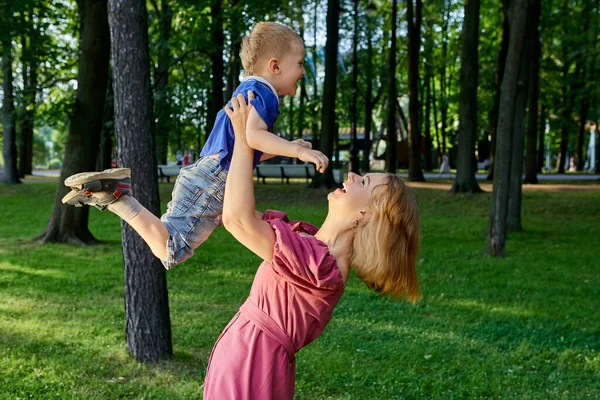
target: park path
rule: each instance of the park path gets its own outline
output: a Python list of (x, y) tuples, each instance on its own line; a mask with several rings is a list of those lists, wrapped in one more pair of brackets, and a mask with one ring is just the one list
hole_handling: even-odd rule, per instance
[[(542, 183), (537, 185), (523, 184), (523, 191), (559, 192), (600, 192), (600, 175), (582, 174), (538, 174), (538, 180)], [(454, 178), (454, 174), (442, 174), (441, 179), (447, 180), (444, 182), (439, 182), (439, 177), (437, 173), (424, 173), (425, 179), (430, 181), (422, 183), (414, 182), (409, 184), (414, 187), (443, 190), (450, 190), (452, 183), (447, 181)], [(60, 170), (34, 170), (33, 175), (25, 177), (24, 182), (56, 182), (60, 175)], [(492, 192), (492, 183), (485, 181), (487, 174), (476, 174), (477, 181), (480, 181), (480, 187), (485, 191)], [(4, 173), (0, 168), (0, 181), (3, 179)], [(408, 173), (400, 173), (400, 177), (407, 178)], [(562, 183), (543, 183), (548, 181), (557, 181)]]

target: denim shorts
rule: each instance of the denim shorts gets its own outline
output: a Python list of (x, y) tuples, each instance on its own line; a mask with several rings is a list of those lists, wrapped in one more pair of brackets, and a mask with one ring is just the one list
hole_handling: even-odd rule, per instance
[(161, 260), (166, 269), (170, 269), (193, 255), (195, 249), (206, 240), (216, 227), (221, 225), (221, 220), (227, 171), (221, 167), (218, 160), (210, 157), (202, 157), (192, 165), (181, 168), (173, 189), (172, 198), (167, 207), (167, 212), (160, 218), (168, 230), (170, 235), (166, 245), (167, 260)]

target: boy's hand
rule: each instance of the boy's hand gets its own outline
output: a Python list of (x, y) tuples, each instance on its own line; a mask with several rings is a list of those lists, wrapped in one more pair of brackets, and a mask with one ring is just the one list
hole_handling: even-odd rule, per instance
[(295, 139), (297, 140), (293, 140), (292, 143), (295, 143), (303, 147), (308, 149), (312, 149), (312, 143), (304, 140), (302, 139)]
[(299, 152), (298, 157), (301, 161), (314, 163), (317, 171), (323, 174), (328, 165), (329, 161), (327, 157), (324, 154), (317, 150), (313, 150), (305, 147), (302, 147)]

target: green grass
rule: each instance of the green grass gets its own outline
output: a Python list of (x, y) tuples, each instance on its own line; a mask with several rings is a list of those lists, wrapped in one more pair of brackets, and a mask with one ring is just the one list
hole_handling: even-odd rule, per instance
[[(488, 218), (489, 194), (451, 197), (441, 190), (417, 189), (423, 235), (419, 266), (423, 298), (416, 306), (375, 295), (353, 275), (323, 337), (298, 353), (296, 399), (579, 399), (600, 397), (600, 275), (598, 246), (600, 234), (600, 187), (598, 192), (524, 192), (523, 219), (526, 232), (509, 235), (506, 259), (495, 259), (483, 255)], [(30, 239), (43, 230), (51, 211), (55, 185), (48, 183), (0, 187), (0, 399), (200, 399), (208, 355), (218, 335), (246, 297), (259, 261), (222, 229), (217, 230), (192, 259), (167, 273), (175, 359), (155, 365), (138, 364), (125, 350), (120, 230), (116, 216), (91, 209), (90, 228), (104, 244), (88, 247), (31, 244)], [(325, 215), (325, 191), (308, 190), (303, 184), (287, 185), (257, 185), (258, 207), (283, 209), (293, 218), (320, 223)], [(161, 199), (169, 200), (171, 185), (161, 184)]]

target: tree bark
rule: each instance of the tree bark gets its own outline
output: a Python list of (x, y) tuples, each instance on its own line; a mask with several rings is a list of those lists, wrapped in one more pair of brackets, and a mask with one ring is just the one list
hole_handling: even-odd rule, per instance
[(224, 104), (223, 93), (223, 77), (224, 63), (223, 58), (224, 40), (224, 36), (222, 18), (222, 0), (212, 0), (211, 5), (211, 42), (214, 47), (211, 53), (211, 92), (210, 99), (208, 103), (205, 139), (207, 140), (213, 128), (217, 113), (220, 111)]
[[(442, 55), (440, 75), (440, 94), (441, 132), (441, 153), (442, 154), (446, 153), (446, 144), (448, 101), (447, 90), (446, 67), (448, 60), (447, 50), (448, 46), (448, 24), (450, 12), (449, 8), (451, 4), (447, 4), (445, 0), (444, 1), (444, 13), (442, 19)], [(441, 155), (440, 156), (441, 161)]]
[[(539, 88), (539, 77), (541, 52), (540, 35), (539, 31), (540, 27), (541, 0), (533, 0), (531, 7), (530, 22), (528, 28), (528, 35), (531, 41), (530, 79), (529, 82), (529, 110), (527, 116), (527, 135), (525, 175), (524, 182), (530, 184), (537, 184), (537, 141)], [(543, 135), (542, 130), (539, 135)]]
[(487, 253), (493, 256), (504, 256), (505, 254), (507, 212), (508, 208), (509, 184), (511, 164), (512, 140), (512, 127), (514, 120), (514, 111), (515, 107), (514, 100), (517, 89), (519, 70), (526, 28), (527, 0), (514, 0), (511, 6), (510, 37), (505, 70), (502, 82), (497, 135), (494, 178), (487, 245)]
[[(118, 147), (118, 164), (132, 169), (132, 189), (140, 203), (157, 216), (160, 212), (154, 141), (154, 123), (152, 94), (150, 80), (150, 59), (148, 45), (148, 26), (146, 6), (144, 0), (109, 0), (109, 17), (112, 46), (114, 91), (115, 95), (115, 124)], [(124, 277), (127, 350), (140, 362), (154, 361), (172, 357), (171, 331), (165, 270), (138, 234), (122, 220), (123, 267)]]
[(65, 156), (55, 197), (53, 211), (44, 232), (37, 237), (42, 243), (59, 242), (78, 244), (93, 244), (97, 242), (88, 228), (88, 207), (79, 208), (62, 204), (61, 199), (70, 189), (63, 185), (64, 180), (69, 176), (79, 172), (94, 170), (98, 151), (104, 106), (107, 91), (108, 69), (110, 45), (106, 2), (90, 0), (81, 1), (82, 22), (77, 92), (74, 111), (69, 129), (65, 151)]
[(537, 170), (538, 173), (542, 173), (544, 165), (544, 140), (546, 125), (545, 127), (546, 121), (546, 109), (542, 106), (540, 110), (539, 127), (538, 126), (539, 133), (538, 137)]
[(389, 81), (388, 84), (387, 111), (388, 112), (387, 119), (386, 164), (386, 170), (390, 173), (395, 173), (397, 168), (397, 159), (396, 155), (397, 147), (396, 107), (396, 100), (397, 96), (396, 91), (396, 40), (397, 18), (397, 0), (392, 0), (391, 31), (390, 52), (388, 68)]
[(453, 194), (462, 192), (477, 193), (482, 191), (477, 182), (476, 175), (475, 143), (477, 136), (477, 102), (478, 70), (479, 16), (480, 4), (479, 0), (465, 0), (464, 6), (465, 14), (462, 36), (460, 87), (461, 85), (459, 111), (459, 135), (456, 177), (451, 190)]
[[(324, 87), (323, 91), (321, 136), (319, 141), (320, 150), (332, 161), (334, 146), (338, 133), (336, 126), (336, 116), (335, 111), (337, 79), (337, 63), (339, 32), (339, 18), (340, 4), (339, 0), (328, 0), (327, 18), (327, 34)], [(318, 187), (324, 184), (328, 189), (334, 186), (332, 167), (328, 167), (324, 174), (316, 174), (313, 180), (313, 186)]]
[(0, 3), (0, 22), (3, 26), (2, 32), (0, 37), (2, 49), (2, 57), (0, 61), (2, 62), (3, 88), (2, 113), (3, 141), (4, 173), (4, 182), (8, 184), (14, 184), (21, 183), (18, 173), (17, 164), (16, 130), (12, 64), (13, 60), (12, 49), (12, 22), (13, 14), (10, 0), (8, 1), (2, 0)]
[(409, 136), (409, 181), (416, 181), (423, 182), (425, 181), (421, 166), (421, 161), (420, 157), (421, 153), (421, 136), (419, 128), (419, 95), (418, 90), (419, 70), (420, 33), (422, 17), (422, 0), (416, 0), (415, 14), (413, 19), (413, 0), (407, 0), (408, 41), (408, 94), (410, 99), (409, 108), (409, 123), (410, 127)]
[(171, 63), (170, 45), (169, 44), (172, 25), (172, 12), (170, 7), (169, 0), (163, 0), (160, 4), (156, 2), (156, 13), (158, 18), (159, 30), (159, 45), (157, 65), (154, 71), (154, 79), (156, 99), (155, 98), (156, 121), (156, 148), (157, 160), (159, 164), (167, 164), (169, 141), (169, 137), (172, 129), (171, 116), (170, 118), (171, 110), (168, 89), (169, 67)]
[[(32, 174), (33, 154), (33, 140), (35, 113), (37, 107), (36, 100), (39, 58), (38, 60), (39, 47), (37, 47), (39, 42), (39, 25), (34, 24), (33, 17), (34, 12), (30, 6), (26, 5), (23, 18), (28, 35), (22, 35), (21, 39), (22, 47), (22, 71), (23, 78), (22, 111), (20, 121), (21, 131), (19, 149), (19, 173), (21, 177)], [(43, 18), (43, 15), (38, 15), (38, 18)]]
[[(229, 22), (229, 29), (231, 36), (231, 41), (229, 61), (227, 78), (225, 99), (230, 99), (235, 89), (240, 84), (239, 77), (241, 70), (241, 62), (239, 56), (241, 48), (241, 33), (238, 26), (242, 25), (240, 10), (238, 8), (238, 0), (231, 0), (230, 5), (230, 13), (231, 17)], [(301, 23), (303, 25), (302, 20)]]
[(486, 180), (493, 180), (494, 173), (494, 169), (496, 142), (496, 134), (498, 122), (499, 105), (500, 101), (502, 83), (505, 67), (509, 43), (510, 27), (508, 14), (511, 0), (502, 0), (503, 23), (500, 49), (498, 59), (497, 76), (495, 86), (495, 93), (493, 106), (490, 112), (490, 121), (488, 129), (491, 138), (490, 147), (490, 168)]
[(428, 21), (425, 43), (425, 55), (426, 59), (425, 64), (425, 77), (423, 81), (424, 88), (423, 93), (425, 97), (424, 129), (425, 133), (424, 167), (424, 171), (433, 171), (432, 148), (431, 125), (431, 107), (432, 103), (431, 82), (433, 78), (433, 29), (431, 21)]
[(527, 14), (527, 21), (526, 36), (524, 42), (519, 71), (519, 78), (515, 100), (514, 119), (512, 133), (513, 137), (512, 142), (511, 162), (507, 222), (507, 231), (522, 231), (521, 215), (522, 193), (523, 161), (525, 132), (526, 112), (528, 90), (529, 84), (529, 72), (531, 68), (531, 62), (529, 56), (532, 52), (532, 33), (533, 19), (531, 16), (533, 10), (529, 6)]

